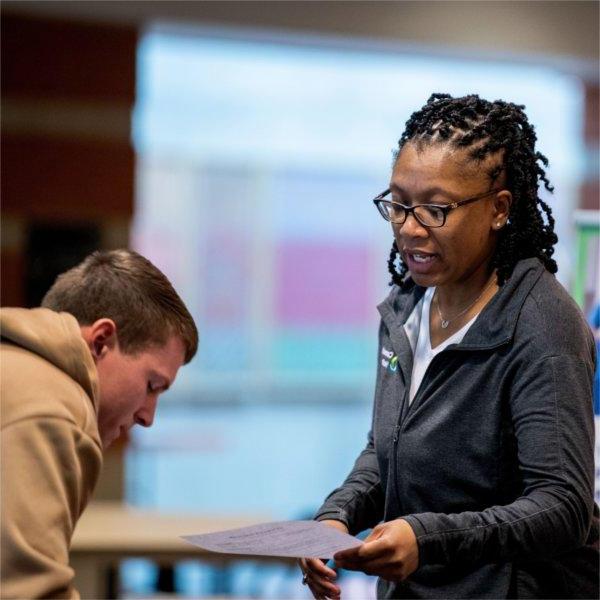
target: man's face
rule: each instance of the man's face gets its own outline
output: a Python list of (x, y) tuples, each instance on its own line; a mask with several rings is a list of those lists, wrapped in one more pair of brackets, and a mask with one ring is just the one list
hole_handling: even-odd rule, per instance
[(172, 335), (163, 347), (151, 347), (134, 355), (122, 353), (117, 344), (106, 350), (96, 362), (98, 374), (100, 394), (98, 424), (103, 447), (106, 448), (123, 433), (137, 423), (148, 428), (152, 425), (159, 395), (173, 383), (179, 368), (184, 363), (185, 349), (179, 337)]

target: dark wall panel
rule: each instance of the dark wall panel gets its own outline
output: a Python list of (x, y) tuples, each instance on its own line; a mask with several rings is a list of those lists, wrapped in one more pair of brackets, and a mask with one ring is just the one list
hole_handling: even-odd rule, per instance
[(21, 18), (4, 14), (1, 21), (2, 47), (1, 72), (2, 94), (50, 98), (86, 99), (93, 101), (112, 101), (132, 103), (135, 92), (135, 58), (137, 35), (135, 29), (124, 27)]
[(132, 148), (125, 144), (79, 139), (15, 135), (5, 134), (2, 139), (2, 209), (4, 214), (21, 215), (26, 218), (39, 218), (60, 220), (103, 219), (118, 216), (129, 219), (133, 210), (135, 158)]

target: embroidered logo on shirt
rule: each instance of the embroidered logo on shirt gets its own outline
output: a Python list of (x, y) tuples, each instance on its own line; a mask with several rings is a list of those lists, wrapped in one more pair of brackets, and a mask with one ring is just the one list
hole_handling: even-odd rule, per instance
[(392, 351), (388, 350), (383, 346), (381, 353), (383, 357), (381, 361), (382, 367), (386, 368), (392, 372), (396, 372), (398, 365), (398, 358)]

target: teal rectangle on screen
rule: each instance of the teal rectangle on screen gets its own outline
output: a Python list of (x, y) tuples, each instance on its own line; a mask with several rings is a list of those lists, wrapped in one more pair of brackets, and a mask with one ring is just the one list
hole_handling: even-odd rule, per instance
[(364, 371), (370, 369), (375, 364), (376, 340), (375, 332), (362, 330), (357, 331), (333, 332), (325, 330), (319, 331), (296, 331), (284, 330), (275, 337), (273, 344), (273, 365), (275, 369), (303, 371), (348, 371), (357, 370)]

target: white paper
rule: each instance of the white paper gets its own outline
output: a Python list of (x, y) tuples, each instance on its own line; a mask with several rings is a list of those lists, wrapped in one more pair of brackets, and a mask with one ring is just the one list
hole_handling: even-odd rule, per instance
[(252, 526), (206, 534), (181, 536), (183, 539), (206, 550), (223, 554), (257, 555), (283, 557), (309, 557), (331, 559), (336, 552), (361, 545), (361, 541), (330, 526), (316, 521), (286, 521), (264, 523)]

